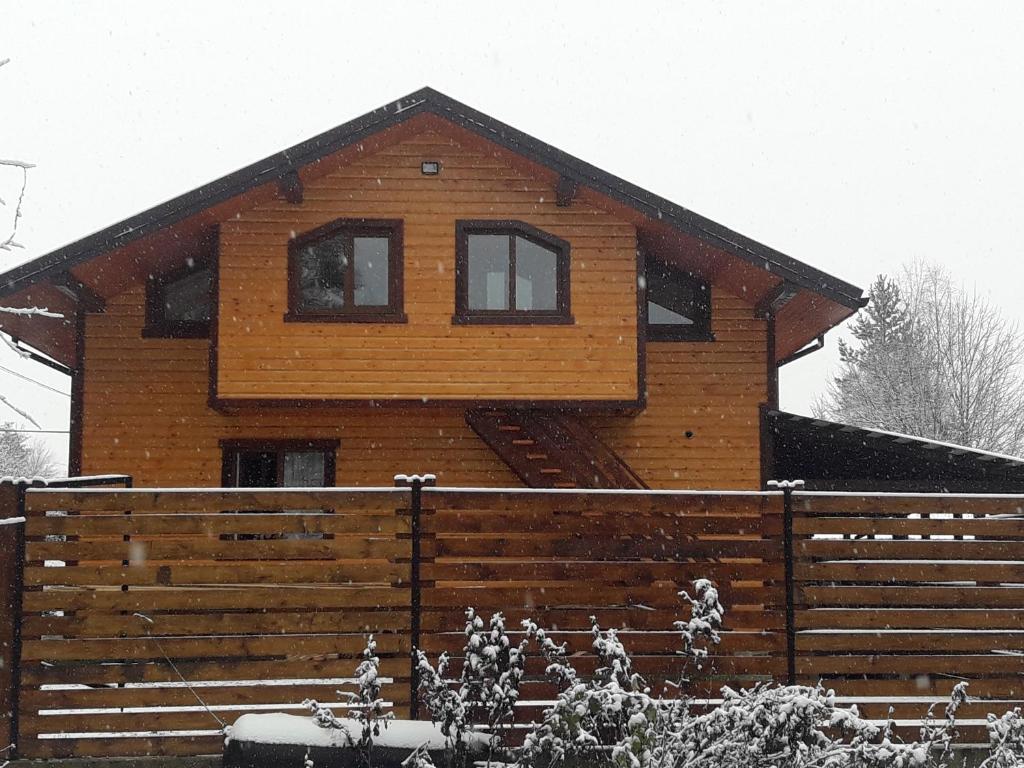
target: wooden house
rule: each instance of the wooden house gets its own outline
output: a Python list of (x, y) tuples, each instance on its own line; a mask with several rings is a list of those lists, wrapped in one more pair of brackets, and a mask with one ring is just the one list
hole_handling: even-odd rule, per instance
[[(582, 666), (597, 615), (635, 653), (633, 669), (660, 692), (680, 679), (679, 596), (697, 579), (712, 579), (728, 609), (726, 629), (707, 670), (707, 682), (737, 688), (774, 681), (833, 687), (861, 705), (860, 712), (917, 737), (920, 716), (966, 678), (976, 699), (958, 710), (960, 732), (985, 740), (985, 715), (1021, 704), (1024, 525), (1020, 495), (978, 496), (977, 490), (1024, 491), (1024, 460), (781, 412), (777, 367), (820, 347), (823, 334), (865, 304), (860, 290), (600, 170), (432, 90), (426, 89), (1, 275), (3, 305), (48, 307), (62, 318), (0, 314), (0, 328), (31, 357), (71, 374), (71, 475), (131, 475), (64, 479), (41, 488), (0, 481), (0, 696), (0, 741), (14, 757), (208, 755), (223, 748), (223, 721), (272, 707), (298, 711), (307, 696), (331, 703), (374, 633), (395, 712), (417, 717), (418, 674), (413, 647), (434, 654), (463, 647), (464, 606), (540, 621)], [(554, 692), (535, 654), (524, 677), (519, 722), (537, 721)], [(397, 473), (435, 473), (440, 487), (386, 487)], [(799, 478), (809, 487), (759, 490), (768, 478)]]
[(777, 406), (777, 370), (866, 303), (861, 290), (601, 170), (431, 89), (424, 89), (0, 275), (0, 294), (7, 305), (47, 307), (64, 319), (0, 315), (0, 329), (37, 358), (72, 375), (71, 475), (124, 472), (145, 486), (388, 485), (396, 472), (434, 472), (442, 486), (614, 487), (756, 489), (773, 470), (761, 413)]

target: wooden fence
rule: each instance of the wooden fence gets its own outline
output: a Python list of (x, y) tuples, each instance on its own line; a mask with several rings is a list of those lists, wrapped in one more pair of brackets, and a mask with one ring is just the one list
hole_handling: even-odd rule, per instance
[[(714, 692), (721, 684), (744, 685), (775, 679), (785, 671), (783, 564), (781, 560), (782, 494), (718, 494), (635, 491), (448, 490), (424, 489), (423, 533), (425, 558), (423, 565), (423, 648), (431, 653), (463, 647), (464, 606), (473, 606), (486, 616), (498, 609), (506, 614), (506, 627), (518, 629), (522, 618), (532, 619), (551, 630), (550, 636), (581, 656), (572, 661), (580, 673), (593, 671), (591, 615), (605, 628), (614, 628), (633, 655), (634, 669), (644, 675), (656, 693), (680, 677), (680, 637), (672, 623), (691, 614), (677, 592), (692, 589), (695, 578), (714, 579), (729, 610), (728, 626), (700, 693)], [(522, 699), (537, 702), (551, 699), (556, 692), (544, 678), (544, 660), (535, 655), (528, 664)], [(523, 719), (540, 716), (535, 707), (524, 712)]]
[[(582, 672), (592, 668), (590, 616), (616, 630), (656, 692), (680, 674), (679, 639), (671, 624), (689, 613), (677, 593), (698, 578), (713, 579), (727, 608), (725, 636), (698, 694), (765, 681), (815, 683), (820, 679), (878, 718), (895, 702), (897, 716), (914, 721), (961, 678), (971, 679), (971, 693), (988, 699), (966, 711), (975, 720), (1020, 702), (1024, 663), (1024, 497), (872, 496), (794, 492), (724, 493), (446, 489), (423, 487), (302, 490), (19, 489), (0, 485), (0, 518), (24, 511), (25, 526), (0, 526), (8, 607), (0, 631), (10, 634), (12, 651), (0, 672), (0, 698), (16, 715), (6, 723), (22, 757), (196, 754), (220, 751), (220, 725), (247, 711), (301, 711), (304, 697), (340, 704), (336, 691), (349, 685), (367, 633), (374, 632), (388, 684), (384, 692), (402, 715), (413, 707), (410, 649), (416, 645), (432, 655), (461, 650), (465, 607), (504, 612), (512, 632), (523, 618), (534, 618), (581, 655), (572, 661)], [(532, 658), (523, 692), (527, 721), (552, 694), (539, 659)]]
[(795, 642), (797, 680), (812, 684), (820, 680), (844, 696), (855, 698), (866, 717), (885, 718), (891, 706), (897, 719), (918, 723), (928, 701), (948, 696), (956, 682), (969, 681), (969, 694), (977, 700), (959, 713), (979, 727), (988, 712), (1000, 713), (1024, 703), (1024, 496), (881, 495), (831, 494), (799, 491), (792, 494), (796, 631)]

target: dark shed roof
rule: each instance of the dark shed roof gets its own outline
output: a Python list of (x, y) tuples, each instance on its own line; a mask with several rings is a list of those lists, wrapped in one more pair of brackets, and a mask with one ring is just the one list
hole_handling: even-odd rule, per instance
[(765, 427), (771, 453), (766, 466), (767, 474), (777, 479), (803, 479), (808, 489), (837, 490), (933, 492), (1024, 492), (1024, 459), (892, 432), (855, 426), (776, 410), (765, 412)]

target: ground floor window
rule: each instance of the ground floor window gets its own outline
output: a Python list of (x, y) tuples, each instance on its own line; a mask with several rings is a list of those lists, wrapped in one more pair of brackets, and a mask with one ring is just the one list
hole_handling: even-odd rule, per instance
[[(226, 487), (257, 488), (272, 488), (277, 487), (300, 488), (330, 487), (335, 485), (335, 470), (338, 441), (308, 440), (269, 441), (264, 440), (222, 440), (222, 484)], [(274, 532), (226, 534), (222, 538), (239, 541), (282, 539), (318, 539), (333, 538), (332, 534)], [(289, 509), (257, 510), (235, 510), (249, 512), (312, 512), (328, 510)]]
[(335, 470), (338, 441), (308, 440), (269, 441), (265, 440), (234, 440), (221, 442), (223, 453), (222, 482), (225, 487), (267, 488), (272, 487), (328, 487), (335, 485)]

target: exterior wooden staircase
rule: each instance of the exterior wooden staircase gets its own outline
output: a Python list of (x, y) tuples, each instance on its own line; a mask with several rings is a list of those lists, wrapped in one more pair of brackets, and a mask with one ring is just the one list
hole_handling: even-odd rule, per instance
[(583, 488), (646, 489), (646, 485), (624, 461), (577, 418), (563, 412), (539, 409), (471, 409), (466, 412), (466, 422), (527, 486), (535, 488)]

